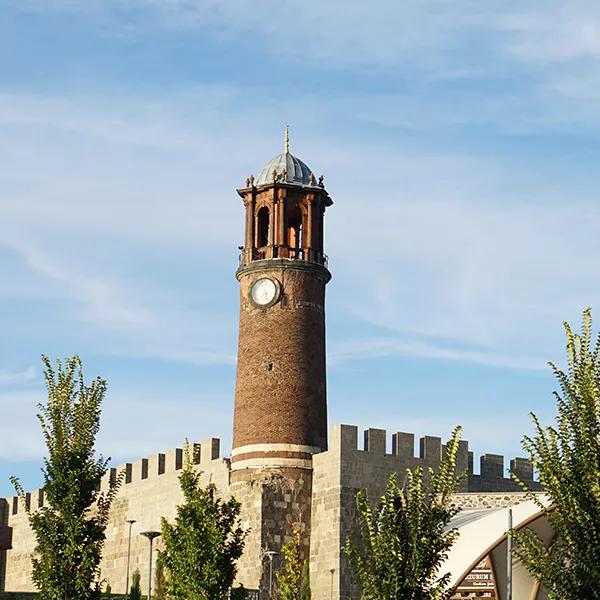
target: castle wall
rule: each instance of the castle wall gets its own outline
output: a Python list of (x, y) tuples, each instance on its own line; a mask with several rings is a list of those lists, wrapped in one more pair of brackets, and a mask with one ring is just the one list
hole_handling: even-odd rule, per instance
[[(107, 490), (109, 478), (115, 476), (117, 472), (125, 471), (125, 478), (111, 509), (110, 519), (106, 531), (106, 538), (101, 566), (101, 578), (109, 582), (114, 593), (125, 593), (128, 538), (128, 528), (127, 519), (135, 519), (132, 529), (130, 575), (138, 567), (142, 576), (142, 592), (147, 589), (148, 540), (140, 535), (142, 531), (155, 530), (160, 531), (161, 517), (172, 520), (182, 499), (178, 480), (183, 458), (181, 448), (172, 450), (111, 469), (102, 480), (101, 491)], [(31, 581), (31, 555), (35, 547), (35, 538), (29, 526), (27, 515), (22, 502), (16, 496), (8, 499), (8, 523), (13, 529), (13, 548), (6, 553), (6, 566), (5, 591), (33, 591), (34, 587)], [(214, 483), (223, 495), (228, 494), (229, 460), (219, 458), (219, 441), (212, 438), (194, 446), (197, 460), (196, 468), (202, 471), (202, 484)], [(33, 511), (43, 504), (43, 493), (37, 490), (25, 496)]]
[[(359, 598), (359, 592), (341, 548), (346, 539), (356, 531), (357, 522), (355, 504), (356, 492), (364, 489), (371, 502), (377, 501), (383, 493), (390, 474), (396, 472), (402, 477), (406, 469), (419, 466), (435, 468), (439, 466), (445, 448), (440, 438), (429, 436), (422, 437), (419, 442), (419, 456), (414, 456), (414, 435), (402, 432), (393, 434), (391, 452), (387, 454), (385, 429), (369, 429), (364, 432), (363, 450), (358, 449), (358, 427), (338, 424), (333, 429), (330, 439), (330, 450), (313, 456), (314, 474), (312, 505), (313, 524), (310, 559), (313, 600), (327, 600), (331, 598)], [(457, 469), (469, 473), (462, 485), (462, 493), (456, 497), (473, 498), (470, 489), (471, 482), (476, 482), (477, 491), (490, 489), (497, 492), (513, 491), (516, 487), (512, 481), (504, 477), (503, 457), (496, 455), (484, 455), (481, 460), (482, 470), (480, 475), (472, 474), (472, 454), (468, 450), (468, 442), (461, 440), (457, 460)], [(534, 472), (527, 459), (513, 459), (511, 465), (519, 470), (520, 475), (534, 488), (537, 484), (531, 481)], [(490, 501), (494, 507), (505, 501), (505, 493)], [(488, 494), (479, 493), (472, 503), (478, 506)]]
[[(391, 447), (388, 453), (385, 430), (369, 429), (364, 432), (363, 450), (358, 448), (358, 427), (340, 424), (333, 428), (330, 437), (330, 450), (312, 456), (313, 469), (272, 468), (231, 470), (229, 459), (219, 458), (219, 440), (212, 438), (194, 446), (195, 467), (203, 472), (202, 485), (213, 482), (222, 496), (233, 496), (242, 503), (241, 517), (242, 527), (248, 531), (244, 553), (238, 564), (238, 582), (250, 589), (262, 589), (261, 600), (267, 599), (269, 564), (266, 551), (277, 551), (273, 564), (275, 573), (281, 566), (281, 547), (290, 537), (293, 523), (300, 523), (305, 555), (309, 557), (313, 600), (358, 598), (358, 592), (340, 548), (356, 527), (355, 497), (358, 490), (365, 490), (373, 503), (384, 491), (389, 475), (395, 471), (402, 476), (408, 467), (438, 467), (445, 448), (440, 438), (426, 436), (420, 439), (418, 457), (414, 452), (415, 435), (401, 432), (393, 434)], [(101, 489), (107, 489), (109, 479), (123, 470), (125, 479), (112, 507), (101, 566), (102, 578), (111, 584), (114, 593), (125, 593), (128, 532), (127, 519), (133, 519), (130, 574), (138, 567), (142, 576), (142, 591), (147, 590), (148, 540), (138, 534), (147, 530), (160, 530), (160, 517), (172, 520), (182, 499), (178, 479), (183, 460), (181, 448), (172, 450), (111, 469), (104, 478)], [(472, 471), (473, 457), (465, 440), (459, 446), (458, 469), (469, 471), (461, 493), (456, 495), (456, 503), (464, 508), (502, 507), (523, 501), (523, 494), (512, 491), (510, 480), (504, 477), (504, 461), (501, 456), (486, 454), (481, 457), (481, 474), (475, 476)], [(6, 568), (5, 591), (29, 591), (34, 589), (30, 580), (31, 556), (35, 543), (24, 508), (16, 497), (0, 502), (0, 523), (13, 527), (13, 548), (4, 554)], [(540, 485), (531, 480), (534, 471), (526, 459), (513, 459), (510, 464), (534, 489)], [(33, 510), (43, 504), (43, 492), (37, 490), (27, 494), (25, 499)], [(2, 556), (0, 556), (0, 577), (2, 573)]]

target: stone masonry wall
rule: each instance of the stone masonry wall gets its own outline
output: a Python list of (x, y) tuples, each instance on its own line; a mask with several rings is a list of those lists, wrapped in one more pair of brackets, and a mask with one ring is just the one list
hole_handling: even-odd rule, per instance
[[(420, 439), (418, 457), (414, 456), (414, 435), (402, 432), (393, 434), (391, 453), (386, 453), (386, 430), (369, 429), (364, 432), (364, 450), (358, 449), (358, 428), (354, 426), (339, 425), (334, 427), (330, 439), (330, 451), (313, 456), (312, 536), (310, 560), (313, 600), (327, 600), (331, 598), (358, 598), (359, 592), (341, 550), (343, 542), (353, 534), (356, 524), (355, 497), (358, 490), (365, 490), (371, 501), (376, 501), (383, 493), (389, 476), (393, 471), (402, 474), (407, 468), (419, 466), (436, 468), (439, 464), (445, 448), (440, 438), (427, 436)], [(494, 455), (483, 455), (482, 460), (482, 475), (476, 476), (479, 487), (489, 487), (497, 491), (512, 490), (511, 481), (502, 477), (498, 471), (499, 459)], [(469, 476), (463, 484), (463, 493), (468, 491), (473, 477), (468, 442), (461, 440), (458, 458), (458, 469), (468, 471)], [(512, 465), (519, 468), (521, 476), (525, 479), (534, 474), (524, 459), (513, 459)], [(496, 468), (489, 473), (486, 466), (491, 462)], [(479, 494), (476, 502), (482, 502), (486, 494)], [(467, 492), (458, 496), (471, 497)]]
[[(239, 563), (238, 579), (246, 588), (262, 590), (261, 600), (268, 598), (268, 560), (264, 552), (272, 550), (278, 553), (274, 561), (275, 571), (280, 567), (281, 546), (290, 538), (292, 522), (301, 523), (306, 554), (310, 559), (312, 598), (316, 600), (357, 598), (357, 590), (341, 552), (341, 546), (356, 525), (355, 494), (363, 488), (374, 501), (383, 493), (389, 474), (420, 466), (436, 468), (445, 449), (440, 438), (426, 436), (420, 439), (418, 456), (414, 456), (414, 435), (400, 432), (392, 436), (391, 453), (387, 452), (385, 430), (369, 429), (364, 432), (364, 450), (358, 448), (358, 427), (339, 424), (331, 430), (329, 451), (313, 455), (313, 470), (295, 469), (232, 470), (228, 459), (219, 458), (219, 440), (211, 438), (195, 446), (198, 467), (203, 473), (203, 485), (213, 482), (223, 496), (233, 495), (242, 503), (241, 524), (249, 532), (243, 556)], [(179, 448), (111, 469), (102, 484), (105, 490), (109, 478), (119, 471), (125, 471), (125, 480), (112, 508), (102, 564), (102, 577), (110, 583), (114, 593), (124, 593), (127, 550), (128, 519), (136, 519), (132, 530), (131, 571), (140, 568), (143, 592), (148, 588), (146, 575), (148, 543), (139, 533), (151, 529), (159, 530), (161, 516), (172, 519), (181, 500), (178, 478), (183, 458)], [(523, 501), (523, 495), (506, 490), (508, 486), (501, 457), (487, 454), (482, 457), (481, 475), (472, 475), (472, 460), (466, 440), (459, 448), (459, 469), (469, 469), (469, 477), (455, 501), (465, 509), (507, 506)], [(0, 557), (0, 578), (4, 561), (6, 566), (5, 591), (28, 591), (33, 589), (30, 579), (30, 560), (35, 541), (20, 500), (14, 497), (0, 500), (0, 522), (13, 527), (13, 547)], [(525, 480), (533, 474), (529, 462), (514, 458), (511, 464)], [(43, 503), (43, 491), (36, 490), (27, 494), (25, 501), (34, 509)], [(495, 487), (495, 493), (466, 493), (474, 480), (479, 487)]]
[[(130, 574), (138, 567), (142, 576), (142, 591), (147, 590), (148, 540), (138, 534), (143, 531), (160, 529), (160, 517), (174, 519), (176, 506), (182, 501), (178, 478), (182, 463), (182, 449), (172, 450), (111, 469), (104, 479), (100, 490), (107, 490), (108, 478), (121, 471), (125, 471), (125, 479), (111, 510), (101, 566), (101, 577), (109, 582), (114, 593), (125, 593), (128, 533), (127, 519), (135, 519), (136, 523), (132, 526)], [(30, 591), (34, 589), (31, 580), (31, 554), (35, 546), (35, 538), (29, 526), (27, 516), (21, 501), (16, 496), (8, 499), (8, 523), (13, 529), (13, 540), (12, 549), (6, 552), (6, 577), (3, 591)], [(219, 440), (212, 438), (196, 446), (197, 468), (203, 472), (202, 479), (203, 484), (214, 483), (223, 495), (228, 494), (229, 460), (219, 458)], [(43, 493), (39, 490), (27, 494), (26, 500), (34, 511), (43, 503)]]

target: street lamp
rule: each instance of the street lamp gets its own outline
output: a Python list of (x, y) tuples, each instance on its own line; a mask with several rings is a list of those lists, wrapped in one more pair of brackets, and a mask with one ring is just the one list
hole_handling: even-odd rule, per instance
[(156, 531), (147, 531), (140, 534), (145, 537), (149, 540), (149, 559), (148, 582), (148, 592), (147, 599), (151, 600), (151, 596), (152, 578), (151, 580), (152, 572), (152, 550), (153, 542), (154, 538), (160, 536), (160, 532)]
[(330, 584), (330, 600), (333, 600), (333, 594), (334, 574), (335, 570), (336, 569), (332, 568), (330, 570), (331, 577)]
[(130, 562), (131, 540), (132, 526), (136, 521), (133, 519), (129, 519), (126, 522), (129, 524), (128, 541), (127, 568), (126, 573), (126, 589), (125, 594), (128, 599), (129, 597), (129, 584)]
[(274, 556), (278, 555), (278, 553), (274, 551), (266, 551), (265, 553), (266, 555), (269, 559), (269, 597), (271, 600), (272, 596), (272, 587), (273, 567), (273, 560)]

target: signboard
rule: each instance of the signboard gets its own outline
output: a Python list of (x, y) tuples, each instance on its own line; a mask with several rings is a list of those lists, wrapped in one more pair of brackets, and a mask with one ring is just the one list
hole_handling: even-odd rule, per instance
[(458, 587), (456, 591), (465, 591), (471, 589), (475, 589), (479, 590), (484, 589), (494, 590), (494, 584), (491, 570), (487, 569), (475, 569), (467, 575)]

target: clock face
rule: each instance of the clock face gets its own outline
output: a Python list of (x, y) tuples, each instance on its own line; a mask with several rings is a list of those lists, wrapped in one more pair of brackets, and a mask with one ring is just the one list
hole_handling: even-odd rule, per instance
[(260, 307), (267, 307), (275, 303), (279, 295), (279, 286), (277, 282), (270, 278), (260, 278), (251, 286), (250, 296), (253, 302)]

